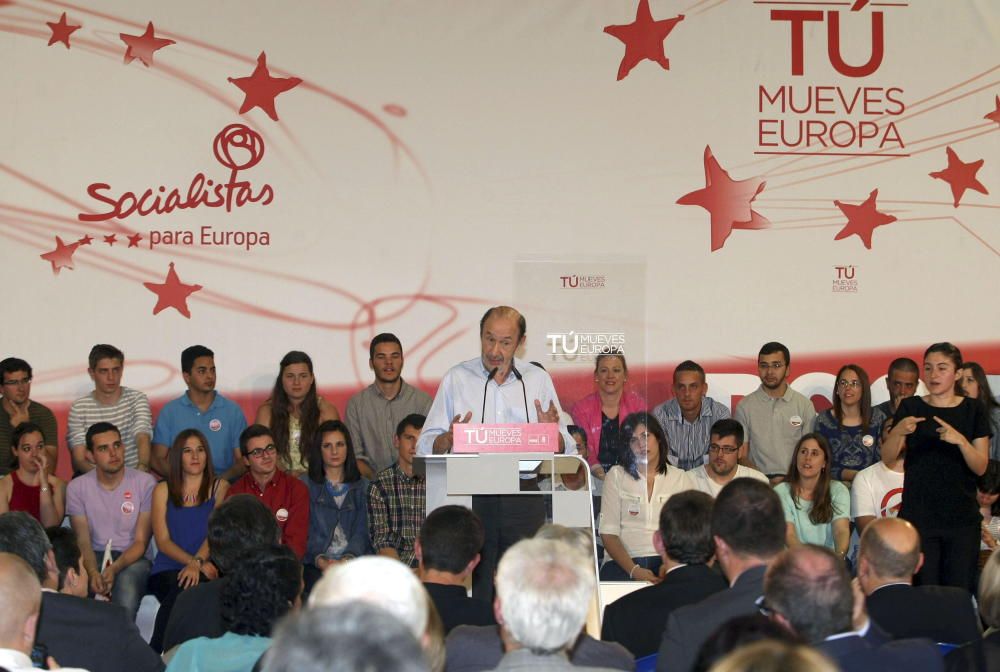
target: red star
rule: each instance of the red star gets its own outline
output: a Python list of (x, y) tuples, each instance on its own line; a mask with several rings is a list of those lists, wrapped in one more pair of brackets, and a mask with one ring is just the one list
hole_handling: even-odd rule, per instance
[(675, 18), (653, 21), (649, 6), (649, 0), (640, 0), (634, 22), (626, 25), (609, 25), (604, 28), (604, 32), (615, 37), (625, 44), (626, 49), (618, 70), (617, 80), (621, 80), (629, 74), (633, 67), (643, 60), (649, 60), (659, 63), (664, 70), (669, 70), (669, 61), (664, 52), (664, 41), (676, 24), (683, 20), (684, 16), (679, 14)]
[(837, 233), (834, 239), (839, 240), (855, 234), (860, 238), (867, 249), (871, 249), (871, 239), (874, 228), (891, 223), (898, 219), (894, 216), (885, 214), (877, 210), (876, 201), (879, 190), (875, 189), (864, 202), (859, 205), (854, 205), (843, 203), (837, 199), (833, 202), (849, 220), (842, 230)]
[(110, 234), (103, 237), (104, 242), (110, 246), (113, 246), (117, 241), (116, 234)]
[(155, 37), (153, 23), (149, 22), (145, 32), (141, 36), (131, 35), (120, 33), (120, 38), (127, 46), (123, 62), (128, 65), (133, 59), (138, 59), (147, 67), (153, 66), (153, 56), (154, 52), (164, 47), (175, 44), (174, 40)]
[(63, 12), (59, 21), (55, 23), (51, 22), (46, 22), (52, 32), (50, 39), (47, 46), (51, 46), (58, 42), (63, 43), (68, 50), (70, 46), (69, 40), (72, 33), (80, 28), (80, 25), (72, 25), (67, 23), (67, 17), (65, 12)]
[(942, 180), (949, 183), (953, 197), (953, 205), (957, 208), (966, 189), (972, 189), (988, 196), (988, 191), (976, 178), (976, 172), (985, 164), (983, 159), (968, 163), (962, 162), (951, 148), (947, 146), (946, 150), (948, 161), (947, 167), (943, 170), (930, 173), (931, 177)]
[(722, 247), (733, 229), (760, 229), (770, 227), (770, 222), (758, 213), (751, 209), (751, 203), (765, 188), (766, 182), (757, 177), (739, 181), (732, 180), (715, 158), (709, 146), (704, 151), (704, 164), (706, 179), (705, 188), (685, 194), (676, 203), (684, 205), (698, 205), (711, 212), (711, 248), (713, 252)]
[(995, 102), (995, 109), (983, 117), (986, 119), (1000, 124), (1000, 95), (997, 95)]
[(60, 237), (56, 235), (56, 248), (49, 252), (39, 255), (42, 259), (50, 262), (54, 275), (59, 275), (60, 270), (63, 268), (75, 269), (72, 262), (72, 255), (76, 250), (80, 243), (76, 242), (66, 245)]
[(78, 240), (77, 243), (79, 246), (91, 245), (93, 238), (88, 234)]
[(202, 285), (189, 285), (181, 283), (174, 269), (174, 263), (170, 262), (164, 283), (153, 283), (147, 282), (143, 283), (145, 287), (158, 296), (158, 301), (153, 310), (154, 316), (166, 308), (173, 307), (184, 316), (190, 320), (190, 312), (187, 306), (187, 298), (193, 293), (202, 289)]
[(138, 247), (140, 242), (143, 238), (142, 234), (138, 232), (130, 236), (127, 236), (129, 243), (128, 248)]
[(303, 81), (299, 78), (279, 78), (271, 77), (266, 64), (266, 54), (262, 51), (258, 57), (256, 67), (251, 76), (239, 78), (226, 78), (244, 92), (245, 98), (238, 112), (243, 114), (257, 106), (265, 111), (272, 120), (279, 121), (275, 108), (275, 98), (282, 93), (293, 88)]

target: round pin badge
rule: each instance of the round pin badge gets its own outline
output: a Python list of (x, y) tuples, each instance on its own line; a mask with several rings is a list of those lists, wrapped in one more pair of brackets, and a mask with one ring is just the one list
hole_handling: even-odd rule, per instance
[(133, 513), (135, 509), (134, 503), (130, 501), (126, 501), (122, 503), (121, 508), (122, 514), (129, 515)]
[(875, 441), (874, 437), (872, 435), (866, 434), (861, 439), (863, 446), (871, 448), (874, 445)]
[(802, 426), (803, 422), (802, 418), (797, 415), (793, 415), (789, 420), (791, 426), (797, 428)]
[(209, 422), (209, 427), (210, 431), (215, 432), (219, 432), (222, 428), (222, 421), (216, 418), (214, 418)]
[(627, 511), (630, 516), (637, 516), (639, 513), (639, 505), (634, 502), (630, 502), (627, 507)]
[(288, 510), (284, 508), (279, 508), (276, 513), (276, 518), (279, 522), (283, 523), (287, 521), (289, 516)]

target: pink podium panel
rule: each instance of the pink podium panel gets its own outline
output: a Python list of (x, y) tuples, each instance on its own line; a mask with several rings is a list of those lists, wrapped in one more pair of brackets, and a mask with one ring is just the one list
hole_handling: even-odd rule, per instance
[(559, 427), (557, 423), (525, 423), (491, 424), (467, 423), (454, 425), (453, 432), (454, 439), (452, 452), (459, 453), (553, 452), (558, 452), (559, 442)]

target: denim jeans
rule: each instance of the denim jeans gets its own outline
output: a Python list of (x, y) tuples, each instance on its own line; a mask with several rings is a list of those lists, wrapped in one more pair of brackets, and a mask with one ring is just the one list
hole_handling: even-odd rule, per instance
[[(111, 602), (125, 608), (130, 618), (134, 621), (141, 601), (146, 592), (147, 584), (151, 566), (150, 562), (146, 557), (142, 557), (116, 574), (111, 593)], [(94, 551), (99, 562), (103, 555), (103, 549)], [(113, 560), (117, 560), (121, 553), (113, 550), (112, 555)]]

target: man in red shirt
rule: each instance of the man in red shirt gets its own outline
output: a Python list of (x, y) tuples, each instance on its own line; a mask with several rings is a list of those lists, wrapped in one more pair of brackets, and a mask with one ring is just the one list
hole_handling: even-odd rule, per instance
[(247, 472), (229, 488), (228, 496), (247, 493), (256, 496), (274, 513), (281, 532), (281, 543), (291, 548), (301, 560), (306, 551), (309, 519), (309, 496), (307, 487), (300, 481), (279, 469), (274, 440), (270, 429), (263, 425), (255, 424), (245, 428), (240, 437), (240, 449)]

